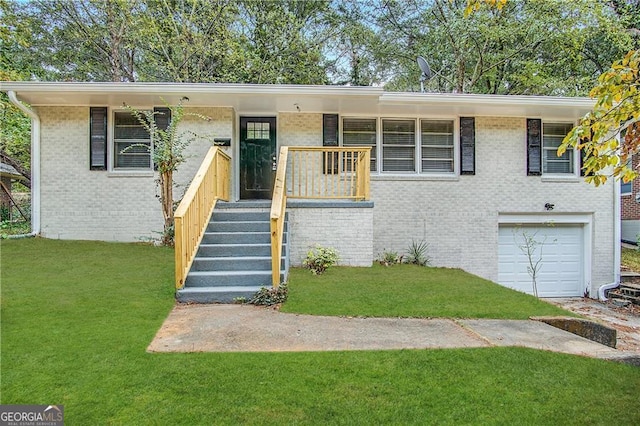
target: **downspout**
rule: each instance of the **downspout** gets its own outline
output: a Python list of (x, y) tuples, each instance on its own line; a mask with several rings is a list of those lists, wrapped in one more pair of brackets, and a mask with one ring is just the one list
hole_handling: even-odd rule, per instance
[(37, 236), (40, 232), (40, 177), (40, 135), (41, 125), (39, 116), (30, 108), (21, 103), (17, 98), (15, 91), (7, 91), (10, 101), (31, 118), (31, 233), (27, 234), (11, 236), (14, 238)]
[(614, 181), (614, 203), (613, 222), (614, 256), (613, 262), (614, 274), (614, 282), (600, 286), (598, 290), (598, 299), (602, 301), (608, 301), (605, 295), (605, 291), (615, 288), (619, 286), (620, 282), (621, 249), (621, 199), (620, 201), (621, 188), (619, 179)]

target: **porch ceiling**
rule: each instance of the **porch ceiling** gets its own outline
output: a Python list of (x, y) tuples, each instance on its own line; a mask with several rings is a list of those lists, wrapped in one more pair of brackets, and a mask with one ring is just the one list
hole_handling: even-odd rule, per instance
[(33, 106), (57, 106), (68, 105), (81, 106), (98, 105), (119, 106), (125, 103), (139, 107), (163, 104), (162, 99), (173, 105), (183, 97), (189, 97), (188, 106), (199, 107), (230, 107), (242, 114), (275, 114), (281, 112), (322, 112), (349, 115), (431, 116), (435, 115), (545, 117), (575, 120), (591, 109), (594, 103), (592, 99), (531, 96), (508, 96), (430, 93), (404, 93), (384, 92), (382, 88), (368, 87), (281, 85), (162, 83), (69, 83), (47, 82), (0, 82), (0, 91), (14, 91), (19, 99)]

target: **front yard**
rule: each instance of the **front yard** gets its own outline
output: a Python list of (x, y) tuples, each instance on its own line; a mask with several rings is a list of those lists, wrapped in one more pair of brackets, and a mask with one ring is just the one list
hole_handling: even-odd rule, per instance
[(281, 311), (318, 315), (329, 315), (391, 317), (527, 319), (531, 316), (558, 315), (573, 315), (568, 312), (534, 297), (501, 286), (458, 269), (438, 268), (427, 268), (414, 265), (400, 264), (385, 266), (376, 263), (372, 268), (333, 267), (322, 275), (314, 276), (306, 269), (292, 268), (289, 279), (290, 283), (289, 298)]
[[(173, 251), (141, 245), (33, 239), (1, 242), (1, 404), (63, 404), (67, 424), (460, 424), (639, 424), (640, 414), (637, 406), (640, 368), (567, 355), (516, 348), (295, 353), (224, 353), (152, 354), (144, 351), (173, 305)], [(427, 284), (407, 280), (356, 288), (339, 284), (352, 279), (355, 271), (336, 269), (321, 284), (327, 288), (317, 289), (306, 275), (296, 285), (300, 271), (293, 271), (290, 300), (282, 309), (307, 312), (337, 306), (332, 314), (411, 316), (493, 316), (517, 305), (506, 317), (539, 314), (542, 304), (518, 301), (518, 294), (501, 306), (491, 306), (485, 283), (471, 281), (460, 272), (444, 270), (441, 279), (453, 286), (454, 306)], [(379, 298), (381, 293), (390, 300), (378, 301), (376, 311), (362, 310), (370, 304), (367, 298)], [(371, 272), (379, 277), (383, 271), (377, 268)]]

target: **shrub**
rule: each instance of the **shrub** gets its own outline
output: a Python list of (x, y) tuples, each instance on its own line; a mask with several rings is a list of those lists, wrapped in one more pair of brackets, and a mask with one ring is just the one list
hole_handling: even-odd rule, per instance
[(248, 302), (249, 304), (266, 306), (270, 306), (278, 304), (285, 302), (288, 296), (288, 288), (286, 282), (276, 287), (269, 288), (263, 287), (255, 293), (253, 297)]
[(390, 266), (397, 263), (402, 263), (402, 256), (399, 256), (397, 252), (392, 251), (384, 250), (381, 256), (380, 255), (379, 263), (385, 266)]
[(327, 269), (337, 263), (339, 259), (338, 253), (335, 249), (318, 246), (314, 249), (311, 249), (307, 254), (306, 258), (304, 259), (303, 264), (306, 268), (310, 269), (314, 275), (320, 275)]
[(431, 260), (431, 258), (427, 255), (427, 251), (429, 247), (429, 244), (423, 240), (419, 241), (412, 240), (412, 241), (409, 247), (405, 262), (410, 264), (414, 264), (422, 266), (428, 266)]

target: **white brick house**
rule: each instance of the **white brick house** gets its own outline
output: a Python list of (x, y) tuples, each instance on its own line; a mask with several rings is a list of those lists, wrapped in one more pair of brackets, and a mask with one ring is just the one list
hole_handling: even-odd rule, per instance
[[(33, 124), (33, 231), (47, 238), (131, 241), (152, 237), (163, 228), (154, 172), (148, 161), (139, 164), (119, 151), (116, 127), (123, 123), (122, 103), (141, 108), (161, 107), (187, 96), (188, 109), (213, 118), (208, 122), (187, 116), (182, 127), (230, 144), (222, 148), (231, 156), (231, 203), (254, 198), (243, 191), (246, 177), (241, 165), (242, 147), (247, 132), (264, 132), (276, 146), (322, 146), (334, 125), (338, 146), (368, 145), (372, 148), (370, 201), (364, 202), (321, 203), (289, 202), (290, 260), (298, 265), (308, 248), (316, 243), (337, 248), (345, 265), (367, 266), (385, 250), (403, 252), (414, 239), (427, 241), (433, 265), (458, 268), (527, 292), (530, 280), (517, 238), (525, 229), (544, 241), (541, 296), (597, 296), (599, 288), (619, 281), (619, 186), (612, 180), (597, 189), (580, 178), (580, 153), (571, 152), (559, 159), (554, 152), (559, 140), (592, 105), (590, 99), (523, 96), (502, 96), (419, 93), (390, 93), (378, 88), (264, 85), (136, 83), (70, 83), (0, 82), (0, 90), (30, 105)], [(188, 161), (179, 169), (177, 194), (182, 194), (197, 170), (212, 141), (202, 139), (190, 145)], [(101, 154), (96, 157), (90, 120), (97, 109), (105, 113), (106, 133)]]

